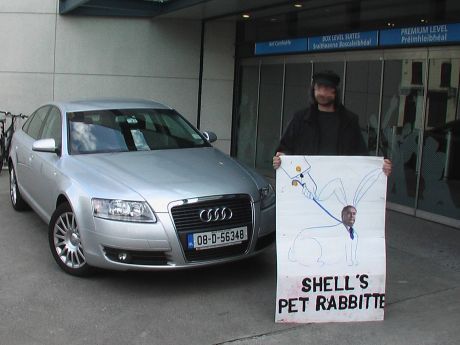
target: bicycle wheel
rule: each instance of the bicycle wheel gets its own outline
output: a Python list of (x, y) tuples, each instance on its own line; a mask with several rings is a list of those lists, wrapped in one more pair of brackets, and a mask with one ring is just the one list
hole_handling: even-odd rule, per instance
[(4, 163), (6, 160), (7, 162), (7, 157), (6, 159), (7, 153), (6, 155), (5, 139), (3, 135), (0, 138), (0, 175), (3, 169)]
[(13, 132), (9, 130), (7, 137), (5, 139), (5, 145), (4, 143), (5, 149), (5, 153), (3, 162), (4, 162), (6, 166), (8, 165), (8, 161), (10, 152), (12, 137)]
[(11, 122), (9, 126), (5, 132), (4, 139), (4, 144), (5, 148), (4, 155), (4, 162), (7, 167), (8, 165), (8, 161), (10, 153), (12, 139), (15, 129), (15, 117), (12, 117)]

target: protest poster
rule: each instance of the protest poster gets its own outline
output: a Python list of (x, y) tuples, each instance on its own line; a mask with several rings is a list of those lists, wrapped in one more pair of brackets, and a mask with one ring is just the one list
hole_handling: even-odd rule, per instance
[(387, 177), (382, 173), (383, 158), (374, 157), (314, 156), (283, 156), (281, 167), (276, 171), (277, 287), (275, 321), (296, 323), (368, 321), (384, 320), (386, 266), (385, 251), (385, 210)]

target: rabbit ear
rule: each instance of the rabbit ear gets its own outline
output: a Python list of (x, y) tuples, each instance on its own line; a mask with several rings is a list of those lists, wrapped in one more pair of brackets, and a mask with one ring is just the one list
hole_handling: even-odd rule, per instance
[(378, 179), (382, 171), (380, 168), (371, 171), (363, 177), (355, 192), (352, 205), (356, 207), (364, 196), (365, 196), (368, 191), (375, 183)]
[(307, 164), (307, 168), (306, 166), (305, 171), (307, 171), (311, 169), (311, 164), (308, 162), (307, 157), (304, 156), (305, 163)]

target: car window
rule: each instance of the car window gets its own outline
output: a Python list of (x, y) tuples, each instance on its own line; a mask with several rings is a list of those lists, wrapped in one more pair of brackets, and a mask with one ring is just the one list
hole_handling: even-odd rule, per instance
[(210, 146), (200, 133), (180, 115), (172, 110), (142, 109), (116, 109), (111, 110), (76, 112), (68, 113), (69, 143), (69, 154), (77, 154), (107, 152), (138, 151), (164, 149), (174, 149)]
[(30, 136), (35, 139), (39, 139), (42, 126), (46, 116), (50, 108), (48, 105), (37, 110), (33, 115), (30, 120), (29, 124), (25, 127), (24, 126), (24, 131)]
[(27, 133), (28, 133), (28, 129), (33, 118), (35, 114), (36, 113), (34, 113), (30, 115), (24, 124), (23, 123), (22, 130)]
[(189, 135), (193, 135), (195, 134), (190, 132), (190, 124), (186, 123), (184, 119), (170, 116), (166, 116), (161, 118), (164, 120), (165, 124), (169, 131), (172, 136), (178, 139), (183, 139), (185, 140), (191, 136)]
[(55, 139), (56, 145), (59, 148), (61, 144), (61, 115), (59, 109), (55, 107), (52, 107), (47, 117), (46, 118), (42, 133), (40, 137), (44, 139), (50, 138)]

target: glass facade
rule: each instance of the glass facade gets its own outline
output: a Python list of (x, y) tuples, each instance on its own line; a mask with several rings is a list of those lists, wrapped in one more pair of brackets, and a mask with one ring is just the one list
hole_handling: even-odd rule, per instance
[(238, 147), (236, 154), (237, 158), (249, 166), (254, 167), (256, 142), (257, 125), (259, 81), (259, 67), (257, 63), (256, 65), (243, 66), (239, 72), (241, 82), (237, 108), (237, 115), (236, 128)]
[(279, 138), (281, 119), (283, 87), (284, 68), (282, 64), (261, 64), (259, 110), (256, 146), (256, 162), (255, 167), (262, 171), (269, 172), (272, 168), (272, 154), (276, 149), (277, 142), (272, 138)]
[(369, 154), (389, 157), (393, 163), (393, 172), (389, 178), (387, 199), (394, 207), (414, 214), (423, 213), (456, 221), (460, 220), (460, 166), (454, 163), (460, 159), (460, 111), (459, 107), (460, 65), (460, 48), (446, 48), (450, 53), (424, 48), (418, 49), (372, 53), (360, 52), (341, 54), (335, 53), (298, 56), (274, 57), (242, 60), (240, 70), (240, 85), (238, 89), (237, 120), (233, 149), (239, 159), (269, 176), (274, 176), (271, 161), (282, 133), (296, 112), (310, 105), (310, 87), (312, 72), (326, 69), (332, 70), (341, 76), (341, 98), (346, 107), (358, 115), (362, 134), (368, 145)]
[(450, 217), (460, 218), (460, 171), (459, 167), (460, 157), (459, 76), (460, 72), (460, 59), (429, 59), (429, 73), (426, 102), (426, 114), (423, 140), (422, 157), (420, 168), (420, 178), (417, 207), (422, 210)]

